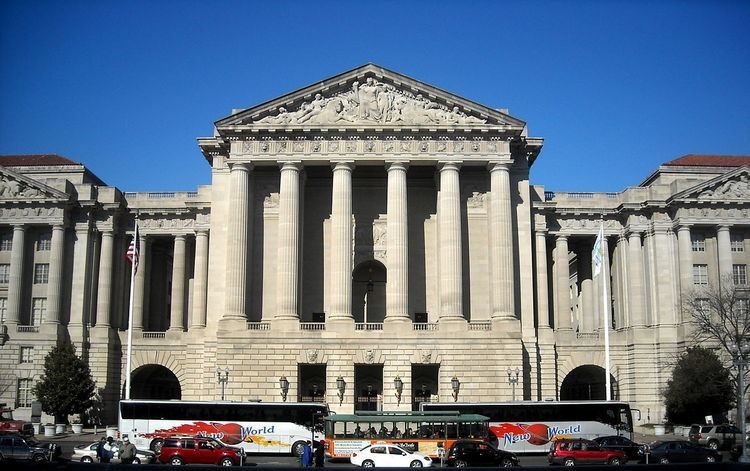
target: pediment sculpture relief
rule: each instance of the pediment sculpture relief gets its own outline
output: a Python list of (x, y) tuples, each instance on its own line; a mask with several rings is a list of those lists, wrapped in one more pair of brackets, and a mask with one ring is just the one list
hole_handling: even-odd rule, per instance
[(705, 189), (698, 194), (698, 199), (750, 199), (750, 177), (746, 174), (742, 173), (738, 179), (733, 179), (722, 183), (716, 187)]
[(372, 77), (368, 77), (365, 83), (353, 82), (351, 89), (325, 98), (321, 93), (317, 93), (313, 100), (303, 103), (295, 110), (288, 110), (284, 107), (279, 108), (277, 114), (265, 117), (255, 122), (264, 124), (285, 125), (319, 124), (324, 125), (355, 123), (421, 125), (468, 125), (485, 124), (486, 120), (462, 112), (458, 106), (450, 108), (430, 100), (421, 95), (398, 89), (394, 86), (377, 81)]
[(44, 198), (47, 196), (45, 192), (22, 181), (16, 180), (6, 175), (0, 175), (0, 198)]

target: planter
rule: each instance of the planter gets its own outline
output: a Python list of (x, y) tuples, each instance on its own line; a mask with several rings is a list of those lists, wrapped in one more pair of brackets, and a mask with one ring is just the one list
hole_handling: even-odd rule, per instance
[(32, 423), (34, 434), (37, 435), (42, 433), (42, 424), (40, 423)]
[(74, 434), (81, 434), (83, 430), (83, 424), (75, 423), (71, 425), (72, 430)]
[(65, 424), (55, 424), (55, 433), (58, 434), (64, 434), (65, 432), (65, 428), (66, 428)]
[(47, 437), (54, 437), (55, 435), (55, 425), (44, 425), (44, 436)]
[(674, 434), (680, 436), (684, 436), (684, 432), (685, 426), (675, 425), (674, 428)]
[(665, 434), (666, 430), (666, 426), (663, 424), (657, 424), (655, 425), (654, 426), (654, 434), (657, 436), (662, 436)]
[(118, 430), (117, 426), (107, 426), (106, 431), (106, 436), (109, 437), (115, 438)]

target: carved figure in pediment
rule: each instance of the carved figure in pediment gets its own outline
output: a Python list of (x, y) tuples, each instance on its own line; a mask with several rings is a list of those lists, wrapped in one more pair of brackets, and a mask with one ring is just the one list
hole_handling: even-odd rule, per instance
[(741, 174), (738, 180), (727, 181), (715, 189), (708, 189), (702, 192), (699, 196), (699, 198), (716, 198), (720, 197), (741, 198), (746, 198), (750, 197), (750, 182), (747, 174)]

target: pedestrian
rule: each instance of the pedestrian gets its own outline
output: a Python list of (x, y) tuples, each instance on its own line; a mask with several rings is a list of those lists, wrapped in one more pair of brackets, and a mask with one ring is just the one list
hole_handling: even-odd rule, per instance
[(317, 442), (315, 447), (314, 454), (314, 467), (318, 468), (322, 468), (326, 465), (324, 463), (325, 459), (324, 450), (324, 446), (322, 442)]
[(114, 457), (113, 438), (108, 436), (102, 446), (102, 450), (101, 461), (103, 463), (110, 463), (110, 460)]
[(106, 443), (106, 438), (102, 437), (97, 445), (96, 450), (96, 456), (99, 462), (102, 463), (109, 462), (107, 461), (109, 460), (105, 461), (104, 454), (104, 446)]
[(134, 460), (136, 453), (136, 447), (129, 441), (129, 437), (125, 436), (123, 439), (123, 443), (119, 450), (120, 454), (120, 459), (122, 464), (132, 464)]
[(313, 463), (313, 455), (311, 446), (311, 442), (308, 440), (303, 446), (303, 451), (302, 455), (301, 460), (302, 467), (311, 467)]

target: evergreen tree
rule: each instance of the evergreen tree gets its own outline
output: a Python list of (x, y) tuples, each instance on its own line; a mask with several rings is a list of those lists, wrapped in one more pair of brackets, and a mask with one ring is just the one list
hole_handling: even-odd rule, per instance
[(718, 356), (713, 351), (697, 346), (690, 348), (680, 357), (664, 392), (667, 421), (676, 424), (704, 423), (704, 417), (708, 415), (721, 416), (727, 411), (734, 406), (734, 391), (729, 372), (722, 364)]
[(44, 365), (44, 375), (35, 386), (33, 391), (37, 399), (41, 403), (43, 411), (55, 417), (56, 423), (66, 423), (68, 415), (84, 413), (93, 403), (95, 387), (88, 364), (76, 355), (74, 346), (67, 342), (53, 348), (45, 358)]

